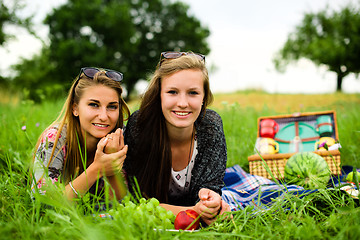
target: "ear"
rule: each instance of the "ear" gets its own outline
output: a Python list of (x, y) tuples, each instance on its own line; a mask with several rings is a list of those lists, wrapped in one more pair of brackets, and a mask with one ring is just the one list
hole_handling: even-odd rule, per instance
[(74, 104), (72, 110), (74, 116), (77, 117), (79, 116), (78, 109), (78, 105), (76, 104)]

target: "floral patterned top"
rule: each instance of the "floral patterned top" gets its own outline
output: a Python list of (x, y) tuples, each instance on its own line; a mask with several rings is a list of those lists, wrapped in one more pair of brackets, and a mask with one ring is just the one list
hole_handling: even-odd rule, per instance
[[(67, 150), (66, 143), (66, 124), (62, 130), (59, 136), (58, 142), (54, 147), (57, 133), (58, 135), (58, 127), (54, 126), (50, 127), (44, 131), (43, 135), (38, 148), (35, 154), (34, 163), (34, 170), (33, 168), (34, 179), (32, 185), (33, 193), (36, 187), (38, 189), (40, 194), (45, 194), (46, 190), (43, 189), (50, 180), (52, 184), (63, 180), (61, 175), (62, 175), (66, 157)], [(89, 190), (90, 193), (98, 195), (103, 192), (104, 182), (101, 178), (98, 183), (95, 183)], [(50, 159), (52, 152), (55, 147), (54, 155), (50, 163)]]
[[(46, 181), (49, 179), (53, 183), (58, 182), (63, 169), (64, 163), (66, 156), (66, 127), (64, 127), (60, 135), (59, 134), (59, 139), (55, 148), (53, 160), (50, 163), (50, 157), (54, 147), (56, 136), (58, 132), (58, 128), (56, 126), (46, 129), (44, 132), (38, 148), (35, 154), (34, 163), (34, 168), (33, 170), (34, 178), (32, 186), (33, 191), (35, 191), (35, 186), (38, 188), (40, 193), (43, 194), (47, 191), (41, 189), (46, 185)], [(49, 178), (45, 177), (46, 172)]]

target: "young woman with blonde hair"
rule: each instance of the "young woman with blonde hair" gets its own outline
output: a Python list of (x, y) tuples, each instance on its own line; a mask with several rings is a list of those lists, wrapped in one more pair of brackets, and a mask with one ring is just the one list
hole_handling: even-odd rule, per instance
[(34, 158), (33, 181), (33, 191), (38, 189), (40, 193), (45, 193), (45, 185), (59, 181), (65, 184), (65, 195), (70, 199), (83, 195), (88, 192), (101, 196), (104, 192), (103, 188), (104, 184), (103, 177), (107, 178), (111, 186), (109, 194), (119, 200), (127, 193), (123, 185), (116, 177), (122, 171), (122, 167), (127, 151), (127, 146), (124, 146), (122, 130), (124, 120), (126, 120), (130, 113), (128, 108), (122, 97), (122, 88), (120, 83), (123, 78), (122, 73), (113, 70), (101, 69), (91, 67), (81, 68), (80, 74), (73, 83), (61, 113), (55, 122), (50, 125), (42, 134), (37, 143)]

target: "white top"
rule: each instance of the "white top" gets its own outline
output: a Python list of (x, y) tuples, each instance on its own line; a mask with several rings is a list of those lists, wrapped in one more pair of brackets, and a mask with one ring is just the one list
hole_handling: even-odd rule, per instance
[(194, 166), (195, 158), (198, 152), (197, 147), (197, 142), (196, 137), (194, 141), (193, 152), (190, 162), (189, 162), (188, 166), (183, 169), (179, 171), (174, 171), (172, 167), (171, 174), (171, 176), (169, 188), (169, 194), (172, 196), (179, 196), (183, 194), (184, 193), (188, 192), (190, 185), (191, 177), (191, 173)]

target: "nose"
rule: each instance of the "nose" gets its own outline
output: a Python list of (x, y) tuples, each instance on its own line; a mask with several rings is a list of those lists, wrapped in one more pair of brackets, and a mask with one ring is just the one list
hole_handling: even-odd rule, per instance
[(178, 99), (177, 103), (178, 107), (182, 108), (186, 108), (188, 105), (188, 100), (186, 94), (180, 94), (178, 95)]
[(104, 121), (106, 121), (108, 117), (107, 110), (105, 107), (104, 108), (100, 108), (98, 114), (98, 116), (99, 120)]

